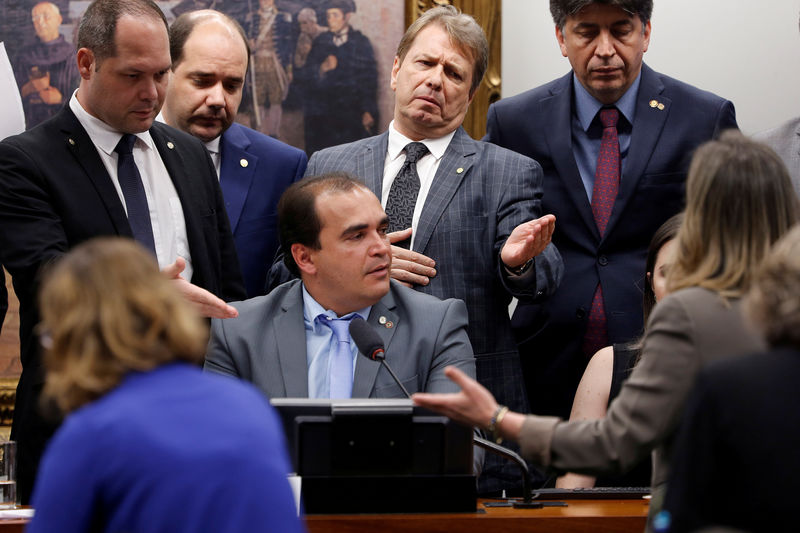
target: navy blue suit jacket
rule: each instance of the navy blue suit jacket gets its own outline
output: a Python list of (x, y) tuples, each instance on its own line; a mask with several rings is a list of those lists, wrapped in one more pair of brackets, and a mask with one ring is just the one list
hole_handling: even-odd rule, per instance
[(307, 158), (304, 152), (244, 126), (235, 123), (221, 136), (220, 149), (221, 162), (220, 173), (220, 183), (248, 298), (264, 294), (267, 273), (279, 246), (277, 223), (277, 203), (287, 187), (302, 177), (307, 166)]
[(587, 361), (580, 351), (595, 288), (599, 282), (602, 286), (610, 343), (631, 341), (642, 332), (642, 291), (647, 247), (654, 232), (668, 218), (682, 209), (684, 204), (684, 186), (690, 158), (698, 145), (717, 136), (722, 130), (737, 127), (733, 103), (658, 73), (643, 64), (631, 141), (618, 194), (605, 235), (599, 235), (573, 153), (571, 128), (573, 95), (572, 72), (549, 83), (492, 105), (488, 113), (486, 140), (535, 159), (544, 170), (543, 212), (556, 215), (556, 228), (553, 240), (564, 260), (565, 274), (560, 287), (550, 299), (540, 304), (521, 304), (516, 311), (512, 323), (520, 348), (531, 405), (535, 413), (568, 416), (576, 388)]

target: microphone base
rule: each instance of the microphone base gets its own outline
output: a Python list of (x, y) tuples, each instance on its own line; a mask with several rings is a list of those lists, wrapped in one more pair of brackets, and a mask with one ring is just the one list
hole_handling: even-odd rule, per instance
[(305, 514), (399, 513), (475, 512), (477, 505), (476, 482), (475, 477), (470, 475), (394, 475), (390, 476), (302, 476), (301, 491)]

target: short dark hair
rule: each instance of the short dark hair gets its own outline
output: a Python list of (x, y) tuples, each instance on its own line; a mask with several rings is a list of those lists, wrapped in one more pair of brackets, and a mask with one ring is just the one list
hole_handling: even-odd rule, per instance
[(319, 237), (322, 227), (316, 208), (316, 199), (324, 194), (332, 194), (348, 192), (356, 188), (368, 189), (361, 180), (348, 173), (342, 172), (332, 172), (326, 174), (305, 178), (291, 185), (283, 194), (278, 205), (278, 220), (282, 252), (285, 264), (292, 274), (299, 277), (300, 273), (291, 252), (292, 245), (298, 243), (317, 250), (321, 247)]
[(469, 53), (474, 63), (473, 68), (473, 77), (470, 91), (472, 95), (480, 84), (488, 67), (489, 53), (489, 46), (484, 31), (472, 16), (462, 13), (452, 5), (443, 5), (431, 9), (425, 12), (409, 26), (398, 45), (396, 55), (402, 63), (417, 36), (428, 25), (437, 24), (446, 30), (453, 44)]
[(172, 23), (169, 29), (170, 52), (173, 71), (183, 59), (183, 52), (185, 45), (191, 34), (198, 25), (207, 21), (213, 20), (217, 20), (226, 24), (240, 35), (247, 51), (247, 60), (248, 66), (251, 51), (247, 37), (242, 27), (235, 19), (224, 13), (213, 10), (200, 10), (183, 13)]
[(356, 6), (353, 0), (329, 0), (325, 5), (325, 9), (340, 9), (344, 15), (345, 14), (355, 12), (356, 12)]
[(653, 8), (653, 0), (550, 0), (550, 9), (552, 17), (556, 25), (559, 29), (563, 30), (567, 17), (574, 15), (587, 6), (594, 3), (615, 6), (633, 15), (638, 15), (643, 25), (650, 21)]
[(151, 0), (95, 0), (89, 6), (80, 21), (77, 40), (77, 49), (84, 48), (91, 50), (98, 66), (103, 59), (115, 57), (117, 52), (115, 38), (117, 23), (122, 16), (127, 15), (135, 17), (147, 17), (162, 21), (166, 30), (168, 31), (168, 23), (161, 9)]

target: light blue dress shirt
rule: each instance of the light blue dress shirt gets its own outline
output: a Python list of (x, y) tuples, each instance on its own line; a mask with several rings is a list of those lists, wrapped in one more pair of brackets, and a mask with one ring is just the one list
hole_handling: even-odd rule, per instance
[[(574, 102), (571, 129), (574, 155), (589, 202), (591, 203), (597, 160), (599, 153), (602, 136), (602, 126), (596, 117), (603, 104), (593, 97), (581, 84), (573, 73)], [(627, 153), (630, 145), (632, 128), (634, 121), (638, 93), (641, 77), (641, 71), (633, 84), (615, 104), (620, 113), (620, 119), (617, 127), (620, 146), (621, 166), (621, 180), (623, 179)]]
[[(371, 305), (365, 308), (341, 317), (331, 310), (327, 310), (311, 296), (303, 285), (302, 289), (308, 372), (308, 386), (309, 398), (330, 398), (330, 354), (337, 349), (337, 342), (332, 329), (321, 321), (319, 317), (323, 315), (333, 319), (350, 317), (356, 315), (367, 321), (371, 309)], [(353, 360), (353, 371), (356, 367), (358, 350), (351, 338), (351, 348)]]

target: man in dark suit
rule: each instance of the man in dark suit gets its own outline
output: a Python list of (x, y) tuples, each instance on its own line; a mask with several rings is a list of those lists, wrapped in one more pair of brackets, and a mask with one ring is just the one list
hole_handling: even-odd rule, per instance
[[(685, 178), (691, 153), (699, 144), (718, 135), (723, 129), (736, 127), (733, 103), (651, 70), (641, 62), (650, 40), (652, 0), (577, 1), (550, 0), (560, 51), (571, 61), (572, 72), (545, 85), (494, 104), (488, 112), (486, 140), (537, 160), (544, 170), (544, 211), (555, 214), (560, 226), (552, 238), (564, 258), (565, 277), (555, 296), (540, 304), (521, 302), (511, 320), (521, 353), (530, 402), (537, 413), (567, 417), (585, 365), (596, 350), (609, 344), (631, 341), (642, 332), (641, 289), (647, 245), (655, 230), (668, 218), (683, 208)], [(608, 146), (616, 150), (611, 188), (605, 187), (609, 166), (598, 164), (604, 129), (601, 116), (607, 109), (617, 120), (616, 128), (608, 128)]]
[(265, 294), (266, 275), (278, 248), (277, 221), (277, 203), (284, 190), (303, 176), (307, 162), (306, 153), (234, 122), (242, 96), (242, 90), (248, 67), (249, 48), (242, 27), (231, 18), (217, 11), (203, 10), (183, 14), (174, 21), (170, 29), (170, 44), (173, 74), (167, 89), (162, 115), (166, 123), (193, 135), (204, 142), (216, 166), (248, 297)]
[[(342, 170), (358, 175), (383, 202), (392, 223), (392, 242), (405, 245), (393, 247), (392, 277), (439, 298), (458, 298), (465, 301), (469, 315), (468, 333), (475, 353), (478, 379), (507, 405), (528, 410), (518, 356), (511, 333), (507, 307), (512, 295), (525, 299), (541, 299), (556, 290), (563, 268), (557, 251), (549, 243), (556, 221), (551, 215), (541, 216), (541, 170), (536, 162), (490, 144), (473, 141), (460, 125), (487, 65), (488, 47), (483, 31), (471, 17), (460, 13), (450, 5), (429, 10), (409, 28), (399, 44), (393, 67), (391, 85), (397, 96), (393, 122), (383, 135), (323, 150), (312, 156), (306, 175)], [(483, 492), (512, 486), (520, 481), (518, 471), (508, 464), (504, 473), (492, 455), (484, 467)], [(409, 168), (414, 171), (418, 192), (408, 198)]]
[(89, 6), (79, 27), (77, 61), (81, 79), (79, 88), (59, 114), (35, 128), (0, 143), (0, 255), (11, 276), (20, 302), (22, 375), (17, 391), (12, 436), (18, 443), (18, 481), (23, 503), (29, 499), (39, 458), (55, 427), (40, 414), (38, 402), (44, 378), (38, 340), (33, 331), (38, 321), (36, 294), (42, 269), (82, 241), (100, 235), (131, 236), (153, 252), (164, 274), (175, 280), (176, 287), (207, 316), (234, 317), (237, 312), (220, 299), (235, 300), (245, 296), (234, 245), (214, 169), (203, 145), (191, 136), (161, 124), (152, 124), (162, 104), (170, 66), (167, 22), (158, 7), (149, 0), (98, 0)]

